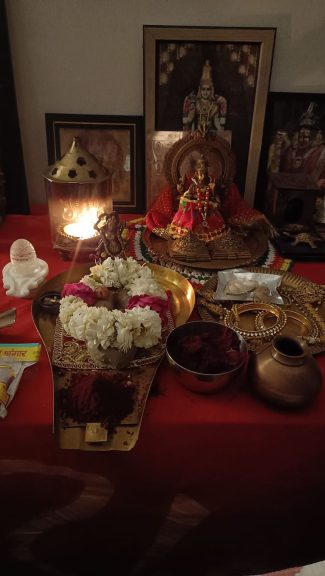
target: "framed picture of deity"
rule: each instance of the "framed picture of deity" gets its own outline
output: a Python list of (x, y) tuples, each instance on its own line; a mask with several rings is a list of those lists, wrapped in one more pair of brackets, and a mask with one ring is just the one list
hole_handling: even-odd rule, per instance
[[(145, 134), (151, 134), (155, 131), (193, 131), (203, 125), (210, 131), (226, 131), (231, 133), (231, 147), (236, 159), (236, 170), (235, 181), (242, 195), (250, 205), (254, 205), (258, 167), (262, 142), (264, 118), (270, 79), (276, 32), (276, 28), (252, 28), (170, 27), (145, 25), (143, 29), (144, 39), (144, 94)], [(152, 154), (148, 139), (146, 139), (146, 165), (149, 167)], [(150, 200), (150, 191), (147, 186), (147, 205)]]
[(268, 97), (259, 172), (258, 177), (259, 191), (255, 198), (261, 208), (265, 202), (268, 179), (270, 173), (282, 173), (303, 174), (312, 178), (316, 182), (325, 177), (325, 95), (318, 93), (304, 93), (270, 92)]
[(270, 92), (268, 98), (260, 163), (256, 199), (256, 207), (263, 211), (277, 228), (279, 234), (276, 239), (280, 252), (291, 257), (303, 259), (324, 259), (325, 249), (325, 236), (324, 232), (325, 216), (324, 200), (325, 196), (325, 95), (318, 93), (282, 93)]
[(48, 159), (48, 163), (53, 164), (69, 150), (74, 137), (79, 137), (82, 145), (106, 168), (111, 178), (111, 187), (114, 209), (122, 213), (131, 213), (142, 214), (145, 208), (144, 170), (143, 137), (144, 133), (143, 126), (143, 117), (137, 116), (112, 116), (45, 113)]

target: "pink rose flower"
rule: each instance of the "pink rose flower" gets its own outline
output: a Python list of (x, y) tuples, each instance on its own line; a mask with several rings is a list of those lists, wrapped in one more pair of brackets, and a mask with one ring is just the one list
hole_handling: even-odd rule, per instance
[(82, 282), (74, 283), (65, 284), (62, 291), (62, 297), (71, 295), (77, 297), (81, 298), (88, 305), (93, 305), (96, 301), (96, 295), (94, 291), (88, 286)]
[(162, 322), (164, 325), (167, 324), (167, 314), (169, 309), (169, 305), (168, 300), (164, 300), (161, 298), (152, 296), (144, 295), (139, 296), (135, 296), (131, 297), (127, 305), (127, 309), (131, 309), (137, 307), (143, 307), (148, 306), (159, 314)]

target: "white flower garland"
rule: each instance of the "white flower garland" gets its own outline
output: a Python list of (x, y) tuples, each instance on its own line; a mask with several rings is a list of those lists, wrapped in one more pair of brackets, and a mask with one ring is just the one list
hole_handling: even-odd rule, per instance
[[(159, 314), (148, 307), (137, 307), (123, 311), (117, 309), (108, 311), (104, 306), (89, 306), (79, 297), (71, 295), (61, 298), (59, 317), (66, 333), (75, 338), (86, 342), (89, 353), (93, 356), (100, 355), (100, 352), (109, 348), (116, 348), (125, 352), (133, 346), (141, 348), (149, 348), (157, 344), (161, 338), (161, 320)], [(118, 258), (113, 259), (109, 257), (101, 264), (96, 265), (90, 269), (90, 274), (83, 277), (80, 281), (94, 290), (100, 287), (124, 288), (129, 296), (144, 295), (153, 296), (167, 300), (167, 294), (154, 279), (150, 268), (140, 265), (131, 257), (126, 259)]]
[(101, 264), (96, 265), (90, 268), (91, 274), (84, 277), (80, 280), (94, 290), (99, 287), (103, 286), (117, 288), (124, 288), (130, 296), (142, 295), (144, 294), (159, 297), (165, 300), (167, 299), (166, 293), (154, 279), (151, 271), (149, 267), (141, 265), (130, 256), (126, 259), (120, 258), (113, 259), (109, 257)]

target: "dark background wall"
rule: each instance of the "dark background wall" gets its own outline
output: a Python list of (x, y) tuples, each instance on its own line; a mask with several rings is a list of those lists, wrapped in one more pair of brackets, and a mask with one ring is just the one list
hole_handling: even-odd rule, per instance
[(0, 213), (29, 213), (29, 207), (24, 164), (18, 117), (9, 43), (6, 12), (4, 0), (0, 0)]

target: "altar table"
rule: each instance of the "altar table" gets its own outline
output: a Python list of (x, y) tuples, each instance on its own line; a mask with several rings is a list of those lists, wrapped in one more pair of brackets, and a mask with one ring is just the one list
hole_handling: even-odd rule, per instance
[[(206, 397), (190, 393), (180, 386), (171, 368), (163, 361), (156, 376), (145, 410), (138, 442), (130, 452), (92, 452), (60, 449), (53, 433), (53, 388), (50, 364), (43, 344), (40, 361), (26, 370), (6, 419), (0, 421), (0, 525), (1, 573), (5, 575), (23, 573), (43, 574), (172, 575), (246, 575), (325, 559), (325, 385), (312, 406), (300, 411), (281, 411), (270, 407), (254, 395), (249, 383)], [(51, 246), (48, 216), (43, 212), (28, 216), (8, 215), (0, 229), (0, 269), (9, 261), (9, 247), (18, 237), (31, 240), (39, 257), (49, 264), (49, 278), (67, 269), (71, 263), (62, 260)], [(0, 342), (41, 342), (31, 317), (31, 300), (7, 297), (1, 283), (0, 311), (14, 306), (17, 310), (16, 324), (0, 330)], [(318, 283), (325, 283), (324, 263), (295, 263), (292, 271)], [(318, 355), (319, 366), (325, 375), (325, 355)]]

